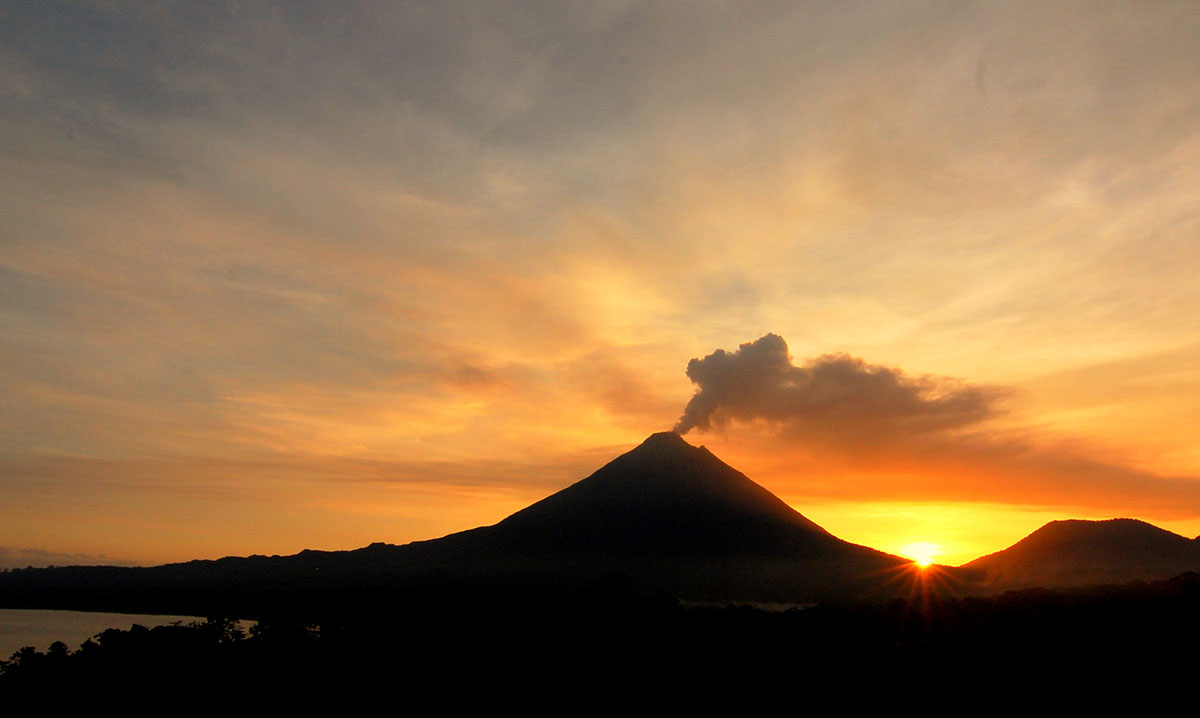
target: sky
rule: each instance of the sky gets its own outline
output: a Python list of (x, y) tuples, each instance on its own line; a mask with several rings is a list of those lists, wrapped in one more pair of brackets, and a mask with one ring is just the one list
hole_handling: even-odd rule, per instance
[(148, 563), (408, 542), (491, 523), (587, 475), (655, 432), (677, 428), (841, 538), (903, 555), (909, 543), (934, 543), (949, 565), (1004, 548), (1051, 519), (1133, 516), (1191, 537), (1200, 532), (1200, 119), (1200, 9), (1192, 2), (1038, 2), (11, 3), (0, 10), (0, 567), (79, 563)]

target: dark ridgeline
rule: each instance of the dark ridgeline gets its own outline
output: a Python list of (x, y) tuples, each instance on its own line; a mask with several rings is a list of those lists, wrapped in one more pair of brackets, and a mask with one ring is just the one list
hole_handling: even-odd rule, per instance
[(581, 588), (619, 576), (644, 593), (664, 592), (690, 600), (801, 603), (866, 596), (889, 596), (909, 589), (896, 586), (896, 578), (912, 565), (907, 560), (836, 538), (703, 448), (692, 447), (674, 432), (658, 433), (585, 479), (492, 525), (398, 547), (379, 543), (352, 552), (305, 551), (292, 556), (229, 558), (144, 568), (74, 567), (11, 572), (0, 575), (0, 605), (92, 609), (112, 609), (253, 616), (282, 605), (352, 610), (401, 598), (405, 601)]
[(975, 574), (983, 591), (1011, 590), (1035, 587), (1063, 587), (1096, 584), (1117, 584), (1137, 580), (1165, 579), (1190, 571), (1200, 571), (1200, 540), (1186, 538), (1136, 519), (1120, 518), (1101, 521), (1067, 520), (1050, 522), (1007, 549), (974, 560), (961, 567)]

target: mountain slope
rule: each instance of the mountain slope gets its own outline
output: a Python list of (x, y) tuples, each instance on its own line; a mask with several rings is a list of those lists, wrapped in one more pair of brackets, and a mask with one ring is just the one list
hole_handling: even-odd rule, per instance
[(782, 555), (799, 550), (823, 551), (843, 544), (766, 490), (727, 465), (702, 447), (694, 448), (673, 432), (653, 435), (640, 446), (614, 460), (589, 477), (514, 514), (487, 530), (487, 540), (554, 551), (619, 555), (709, 555), (715, 554)]
[(994, 589), (1011, 589), (1037, 586), (1052, 587), (1162, 579), (1200, 569), (1200, 543), (1135, 519), (1120, 518), (1101, 521), (1069, 520), (1050, 522), (1007, 549), (971, 561), (961, 568), (980, 573), (984, 585)]

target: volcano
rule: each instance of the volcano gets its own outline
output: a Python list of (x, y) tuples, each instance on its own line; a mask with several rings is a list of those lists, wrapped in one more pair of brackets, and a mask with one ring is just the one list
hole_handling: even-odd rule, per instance
[(868, 593), (911, 561), (838, 539), (702, 447), (693, 447), (672, 431), (652, 435), (638, 447), (607, 464), (592, 475), (494, 524), (438, 539), (393, 548), (393, 561), (424, 566), (454, 578), (540, 576), (567, 583), (591, 580), (608, 573), (622, 573), (640, 584), (691, 598), (719, 600), (807, 601)]
[(673, 432), (654, 434), (638, 447), (619, 457), (585, 479), (514, 514), (495, 525), (446, 537), (443, 542), (472, 540), (496, 550), (599, 557), (705, 557), (725, 554), (749, 556), (831, 556), (850, 545), (837, 539), (741, 473), (721, 461), (704, 447), (693, 447)]

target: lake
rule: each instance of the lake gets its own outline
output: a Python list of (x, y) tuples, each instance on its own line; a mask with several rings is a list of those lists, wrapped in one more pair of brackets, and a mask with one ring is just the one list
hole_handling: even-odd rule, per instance
[(63, 641), (72, 652), (78, 649), (80, 644), (98, 633), (110, 628), (128, 630), (134, 623), (150, 627), (170, 624), (177, 621), (188, 623), (205, 619), (188, 616), (154, 615), (88, 612), (57, 610), (0, 609), (0, 659), (6, 660), (22, 647), (33, 646), (44, 653), (54, 641)]

